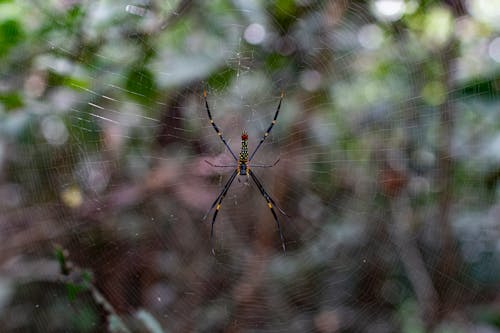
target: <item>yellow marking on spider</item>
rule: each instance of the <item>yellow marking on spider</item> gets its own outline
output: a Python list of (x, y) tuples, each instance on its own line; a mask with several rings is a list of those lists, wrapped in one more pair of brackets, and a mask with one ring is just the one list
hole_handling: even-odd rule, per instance
[(269, 134), (267, 131), (264, 136), (267, 137)]
[(204, 91), (204, 97), (207, 97), (207, 93), (205, 88)]
[(268, 203), (269, 208), (273, 208), (272, 204), (270, 203)]
[(219, 203), (216, 207), (216, 210), (219, 210), (221, 206)]
[(276, 120), (274, 120), (273, 119), (272, 124), (275, 124), (276, 122)]
[(217, 133), (220, 137), (222, 134), (221, 132), (217, 132)]
[(213, 124), (215, 122), (212, 120), (210, 120), (210, 123)]

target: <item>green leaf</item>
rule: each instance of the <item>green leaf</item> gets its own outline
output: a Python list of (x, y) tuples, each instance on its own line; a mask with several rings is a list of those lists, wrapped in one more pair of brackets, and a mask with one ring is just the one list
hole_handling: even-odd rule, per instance
[(127, 75), (127, 79), (125, 84), (126, 88), (129, 92), (129, 96), (134, 99), (140, 102), (145, 102), (152, 103), (155, 97), (156, 97), (157, 91), (155, 80), (153, 73), (146, 68), (142, 67), (137, 67), (130, 70)]
[(73, 324), (76, 332), (95, 332), (95, 323), (99, 321), (100, 319), (94, 308), (90, 307), (87, 303), (85, 305), (77, 307), (76, 316), (72, 317)]
[(11, 110), (16, 109), (23, 106), (23, 100), (20, 94), (15, 92), (13, 93), (0, 94), (0, 102), (4, 105), (6, 110)]
[(18, 21), (11, 19), (4, 21), (0, 23), (0, 56), (7, 54), (10, 48), (17, 44), (24, 39), (25, 34), (20, 23)]
[(62, 248), (58, 246), (55, 249), (55, 254), (57, 261), (58, 261), (60, 270), (62, 274), (67, 275), (69, 274), (69, 272), (67, 264), (66, 259), (63, 248)]
[(66, 290), (67, 296), (70, 301), (74, 301), (75, 300), (78, 293), (86, 289), (86, 288), (81, 285), (77, 284), (70, 283), (66, 283)]
[(266, 69), (272, 71), (280, 70), (289, 65), (292, 63), (292, 60), (288, 57), (275, 53), (273, 53), (267, 57), (265, 61), (266, 63)]
[(216, 73), (208, 78), (207, 82), (208, 86), (212, 89), (219, 90), (225, 89), (229, 85), (231, 81), (236, 75), (236, 71), (232, 68), (228, 68), (221, 70)]
[(82, 278), (83, 280), (82, 285), (86, 287), (86, 288), (90, 288), (91, 284), (92, 284), (92, 280), (93, 276), (91, 272), (89, 271), (84, 271), (82, 274)]
[(284, 30), (288, 30), (297, 19), (298, 15), (298, 8), (295, 1), (291, 0), (278, 0), (273, 2), (268, 2), (271, 4), (269, 9), (272, 13), (275, 20), (278, 24), (277, 25)]

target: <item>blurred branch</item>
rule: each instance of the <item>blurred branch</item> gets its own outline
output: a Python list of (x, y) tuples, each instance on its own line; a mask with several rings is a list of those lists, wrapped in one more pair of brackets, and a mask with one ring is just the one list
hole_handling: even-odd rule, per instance
[[(129, 34), (130, 36), (143, 38), (161, 33), (168, 28), (177, 22), (185, 16), (193, 6), (193, 0), (181, 0), (177, 5), (175, 9), (171, 10), (165, 18), (161, 18), (156, 21), (155, 24), (150, 25), (142, 30), (135, 31)], [(151, 7), (153, 11), (159, 10), (161, 6), (157, 3), (160, 1), (153, 1)]]
[(414, 219), (414, 214), (407, 190), (407, 186), (409, 182), (409, 171), (403, 166), (393, 165), (386, 154), (383, 154), (381, 149), (375, 149), (375, 155), (381, 156), (377, 159), (380, 166), (379, 177), (380, 186), (383, 193), (387, 198), (390, 214), (388, 231), (391, 235), (398, 252), (399, 259), (403, 266), (407, 276), (411, 284), (416, 298), (419, 305), (421, 317), (428, 327), (434, 326), (439, 305), (439, 298), (431, 277), (427, 269), (423, 258), (413, 236), (410, 227), (413, 223)]
[[(99, 290), (93, 280), (91, 273), (76, 266), (72, 262), (68, 260), (69, 252), (56, 244), (55, 249), (55, 254), (59, 264), (60, 272), (63, 275), (62, 282), (66, 284), (70, 300), (77, 296), (76, 293), (80, 291), (89, 290), (95, 302), (101, 306), (106, 313), (108, 328), (110, 332), (120, 332), (129, 333), (133, 332), (126, 326), (124, 318), (121, 317), (113, 306)], [(146, 316), (138, 316), (148, 318), (143, 322), (153, 322), (154, 318), (149, 314)], [(149, 332), (156, 332), (161, 331), (161, 328), (154, 326), (150, 327)]]
[(392, 227), (390, 230), (394, 237), (395, 244), (399, 252), (400, 258), (409, 279), (413, 287), (414, 292), (420, 307), (422, 318), (426, 321), (427, 325), (432, 326), (436, 318), (438, 306), (438, 295), (435, 289), (431, 278), (426, 268), (424, 261), (418, 248), (410, 234), (409, 227), (413, 218), (413, 214), (408, 196), (406, 191), (402, 191), (398, 197), (390, 199), (390, 204)]
[[(455, 122), (454, 106), (452, 100), (452, 96), (448, 93), (439, 108), (439, 129), (437, 169), (437, 186), (439, 193), (438, 204), (437, 225), (439, 229), (438, 236), (440, 240), (440, 262), (437, 267), (442, 274), (436, 275), (437, 283), (437, 288), (442, 294), (446, 294), (449, 290), (449, 277), (454, 277), (458, 271), (459, 261), (459, 252), (455, 243), (451, 223), (450, 215), (453, 196), (453, 182), (454, 164), (452, 156), (452, 140)], [(453, 85), (453, 79), (450, 71), (453, 68), (452, 63), (458, 56), (458, 48), (455, 41), (451, 41), (449, 45), (440, 53), (440, 60), (444, 75), (442, 80), (445, 87), (445, 91), (450, 92), (454, 90)]]
[(467, 14), (466, 6), (464, 2), (464, 0), (445, 0), (444, 2), (450, 7), (455, 15), (456, 16), (462, 16)]
[(173, 10), (167, 18), (165, 18), (159, 26), (160, 30), (163, 30), (170, 26), (176, 22), (181, 18), (183, 17), (182, 14), (184, 14), (192, 7), (193, 1), (191, 0), (181, 0), (178, 4), (175, 10)]

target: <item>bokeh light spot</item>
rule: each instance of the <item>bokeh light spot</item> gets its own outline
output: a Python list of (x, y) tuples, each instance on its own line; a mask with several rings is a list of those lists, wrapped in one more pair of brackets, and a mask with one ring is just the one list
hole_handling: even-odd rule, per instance
[(469, 0), (467, 3), (467, 8), (469, 12), (473, 17), (482, 22), (489, 24), (498, 28), (500, 28), (500, 0)]
[(143, 16), (145, 15), (147, 11), (145, 8), (133, 5), (127, 5), (125, 9), (128, 13), (139, 16)]
[(449, 40), (451, 36), (454, 29), (454, 21), (451, 12), (447, 9), (443, 7), (435, 7), (429, 11), (425, 18), (424, 31), (424, 38), (426, 42), (430, 46), (441, 46), (446, 44)]
[(266, 32), (263, 26), (257, 23), (252, 23), (245, 29), (244, 33), (244, 37), (247, 42), (254, 45), (262, 43), (265, 37), (266, 33)]
[(75, 186), (72, 186), (62, 191), (61, 196), (62, 201), (69, 207), (72, 208), (76, 208), (80, 206), (82, 204), (83, 200), (82, 194), (79, 188)]
[(441, 82), (437, 81), (431, 81), (424, 86), (422, 90), (422, 98), (429, 104), (433, 106), (437, 106), (441, 104), (445, 101), (446, 95), (446, 91), (445, 86)]
[(384, 39), (382, 30), (378, 26), (374, 24), (370, 24), (362, 26), (358, 33), (358, 40), (362, 47), (372, 50), (373, 49), (378, 49), (381, 45)]
[(402, 17), (405, 12), (405, 5), (404, 1), (400, 0), (378, 0), (374, 2), (372, 7), (374, 14), (382, 20), (389, 21), (397, 21)]
[(500, 63), (500, 37), (497, 37), (489, 44), (488, 51), (489, 56), (495, 61)]
[(42, 133), (47, 142), (52, 145), (59, 146), (63, 144), (67, 141), (69, 135), (66, 127), (59, 117), (52, 115), (45, 118), (41, 123)]
[(308, 91), (314, 91), (318, 89), (321, 83), (321, 75), (318, 71), (312, 70), (307, 70), (303, 72), (302, 71), (300, 78), (300, 83), (303, 88)]

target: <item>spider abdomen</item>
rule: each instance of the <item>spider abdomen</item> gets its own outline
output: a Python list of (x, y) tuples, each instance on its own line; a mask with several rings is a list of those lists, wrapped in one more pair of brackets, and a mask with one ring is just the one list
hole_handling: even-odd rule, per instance
[(239, 175), (244, 176), (246, 176), (248, 174), (248, 170), (247, 165), (246, 163), (241, 163), (239, 166)]

